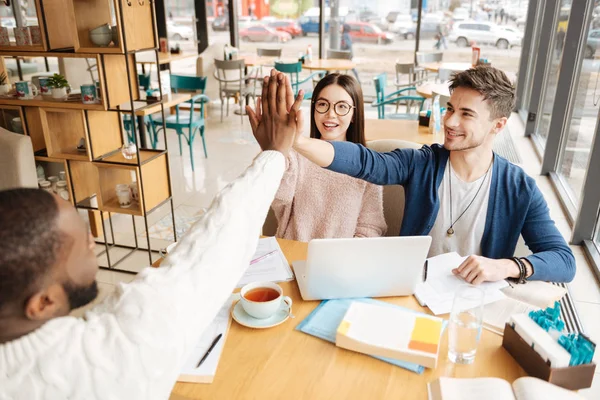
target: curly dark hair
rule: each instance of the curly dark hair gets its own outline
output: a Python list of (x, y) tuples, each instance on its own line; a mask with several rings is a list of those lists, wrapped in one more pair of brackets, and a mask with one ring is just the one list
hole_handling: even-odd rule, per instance
[(482, 65), (457, 73), (455, 73), (450, 80), (450, 93), (459, 87), (466, 87), (477, 91), (483, 96), (484, 100), (488, 100), (490, 107), (490, 115), (492, 119), (505, 117), (508, 118), (515, 107), (516, 97), (514, 86), (503, 71), (491, 66)]
[(58, 206), (53, 196), (44, 190), (19, 188), (10, 190), (0, 191), (0, 241), (4, 249), (0, 252), (0, 312), (15, 306), (24, 307), (25, 303), (39, 288), (40, 282), (45, 278), (57, 261), (62, 241), (63, 233), (57, 228), (56, 223), (59, 213)]

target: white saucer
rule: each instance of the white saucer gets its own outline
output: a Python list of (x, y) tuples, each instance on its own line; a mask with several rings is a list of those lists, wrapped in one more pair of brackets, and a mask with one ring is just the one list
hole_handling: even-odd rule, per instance
[(233, 319), (241, 325), (251, 328), (260, 329), (270, 328), (281, 324), (289, 318), (289, 310), (287, 304), (283, 301), (281, 308), (271, 317), (264, 319), (258, 319), (248, 315), (242, 306), (241, 302), (238, 301), (231, 311)]

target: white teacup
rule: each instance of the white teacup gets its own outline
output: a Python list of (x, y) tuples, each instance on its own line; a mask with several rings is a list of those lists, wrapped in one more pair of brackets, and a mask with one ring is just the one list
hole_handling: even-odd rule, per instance
[(245, 285), (240, 292), (240, 301), (242, 306), (246, 313), (255, 318), (260, 319), (265, 319), (270, 317), (282, 308), (282, 303), (286, 303), (288, 311), (291, 315), (292, 299), (287, 296), (283, 296), (283, 291), (279, 285), (271, 282), (255, 282)]

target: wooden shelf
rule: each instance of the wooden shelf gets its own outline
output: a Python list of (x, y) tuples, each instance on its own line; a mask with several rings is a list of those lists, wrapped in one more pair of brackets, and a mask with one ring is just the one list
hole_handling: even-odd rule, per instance
[(27, 54), (30, 52), (44, 52), (45, 48), (41, 45), (21, 46), (17, 46), (16, 44), (12, 45), (12, 44), (9, 46), (0, 46), (0, 53), (9, 52), (22, 52), (24, 57), (25, 56), (31, 56)]
[[(139, 164), (137, 158), (127, 159), (122, 155), (121, 151), (102, 158), (99, 162), (112, 163), (117, 163), (135, 165)], [(142, 165), (161, 155), (166, 153), (166, 151), (158, 150), (140, 150), (140, 164)]]
[[(167, 167), (167, 156), (166, 152), (162, 152), (157, 156), (149, 159), (146, 163), (141, 166), (141, 175), (143, 179), (143, 192), (140, 183), (140, 167), (133, 165), (126, 165), (114, 164), (106, 162), (94, 162), (93, 164), (97, 167), (99, 176), (99, 191), (98, 202), (100, 210), (141, 216), (145, 215), (142, 205), (145, 204), (146, 213), (171, 197)], [(135, 181), (138, 183), (139, 202), (137, 207), (133, 203), (130, 208), (121, 208), (118, 203), (115, 190), (116, 184), (130, 184)]]
[(42, 96), (38, 96), (30, 100), (24, 100), (4, 98), (0, 98), (0, 105), (30, 106), (37, 107), (57, 108), (79, 110), (106, 110), (105, 105), (101, 103), (97, 104), (85, 104), (78, 102), (44, 100)]
[(125, 208), (120, 206), (119, 202), (116, 196), (108, 200), (108, 202), (103, 204), (102, 211), (125, 214), (141, 216), (143, 215), (142, 209), (140, 203), (132, 200), (130, 207)]
[[(76, 52), (100, 53), (104, 54), (125, 53), (124, 38), (126, 38), (129, 51), (154, 48), (158, 45), (154, 32), (152, 16), (152, 3), (147, 0), (142, 3), (132, 0), (129, 6), (127, 2), (116, 0), (79, 0), (69, 2), (69, 11), (67, 15), (71, 25), (72, 35), (74, 39), (74, 47)], [(111, 43), (108, 47), (97, 46), (91, 42), (89, 34), (90, 30), (105, 24), (113, 25), (113, 21), (116, 21), (118, 36), (118, 44)], [(121, 14), (124, 22), (124, 27), (121, 23)]]
[[(80, 110), (72, 110), (58, 109), (40, 108), (39, 113), (40, 121), (46, 145), (48, 156), (55, 158), (59, 157), (74, 160), (91, 161), (90, 142), (84, 112)], [(76, 149), (82, 136), (84, 139), (87, 151), (82, 153)]]
[[(3, 105), (5, 106), (0, 106), (0, 127), (12, 132), (19, 133), (27, 135), (27, 128), (23, 114), (23, 107), (18, 106)], [(21, 131), (17, 131), (12, 121), (16, 118), (20, 118), (21, 122)]]
[(69, 194), (69, 200), (74, 206), (74, 201), (72, 197), (72, 191), (71, 189), (73, 186), (69, 172), (68, 164), (66, 160), (61, 158), (54, 158), (38, 156), (35, 156), (36, 165), (37, 164), (41, 165), (44, 169), (45, 175), (47, 179), (50, 176), (59, 176), (59, 172), (65, 172), (65, 179), (67, 183), (67, 190)]

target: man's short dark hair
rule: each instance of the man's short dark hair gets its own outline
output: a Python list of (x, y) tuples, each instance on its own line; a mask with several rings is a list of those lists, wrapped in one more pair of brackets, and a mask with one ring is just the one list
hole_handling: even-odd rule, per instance
[(480, 93), (484, 99), (488, 101), (490, 108), (490, 115), (492, 119), (504, 117), (508, 118), (515, 107), (516, 96), (514, 86), (503, 71), (490, 66), (482, 65), (454, 74), (450, 81), (450, 91), (452, 92), (459, 87), (463, 87), (472, 89)]
[(0, 243), (3, 247), (0, 253), (0, 311), (4, 311), (6, 307), (18, 305), (24, 306), (26, 301), (39, 289), (40, 282), (57, 262), (63, 234), (57, 227), (57, 222), (59, 211), (55, 198), (48, 192), (38, 189), (22, 189), (0, 191)]

